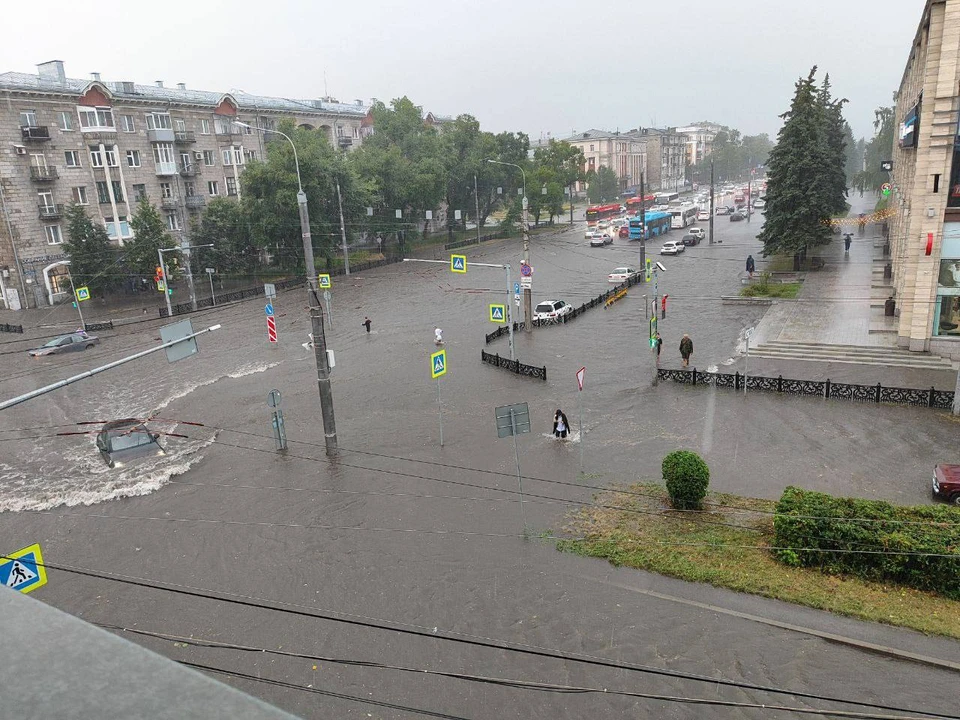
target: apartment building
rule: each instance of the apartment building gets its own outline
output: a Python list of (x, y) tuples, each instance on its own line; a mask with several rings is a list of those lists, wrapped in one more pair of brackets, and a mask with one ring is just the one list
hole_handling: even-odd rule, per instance
[(263, 158), (266, 144), (277, 137), (256, 129), (273, 130), (282, 118), (291, 118), (299, 126), (319, 130), (336, 146), (346, 151), (362, 142), (361, 124), (369, 108), (359, 100), (352, 105), (329, 100), (295, 100), (238, 93), (190, 90), (183, 83), (168, 89), (161, 80), (152, 85), (103, 81), (95, 72), (89, 80), (68, 78), (61, 60), (39, 64), (37, 74), (0, 72), (0, 296), (8, 309), (54, 304), (70, 295), (62, 246), (65, 238), (64, 209), (70, 202), (86, 206), (90, 217), (103, 222), (110, 238), (119, 245), (132, 238), (129, 222), (139, 198), (147, 197), (160, 209), (171, 232), (180, 237), (193, 216), (201, 212), (210, 198), (242, 195), (241, 173), (246, 162)]
[(631, 133), (637, 140), (645, 144), (647, 157), (651, 158), (646, 171), (646, 180), (652, 189), (678, 191), (683, 189), (685, 180), (686, 156), (685, 137), (672, 129), (643, 128)]
[(909, 55), (896, 98), (895, 119), (899, 128), (892, 150), (893, 164), (891, 206), (895, 213), (890, 222), (889, 238), (898, 316), (898, 345), (917, 351), (929, 351), (960, 360), (960, 125), (960, 0), (927, 0)]
[(712, 152), (714, 139), (722, 127), (714, 123), (703, 123), (676, 128), (676, 132), (684, 138), (686, 162), (689, 166), (699, 163)]

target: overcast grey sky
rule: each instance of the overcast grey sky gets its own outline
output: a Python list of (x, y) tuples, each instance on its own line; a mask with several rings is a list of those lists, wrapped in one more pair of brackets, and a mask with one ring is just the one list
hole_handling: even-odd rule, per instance
[(474, 114), (488, 131), (524, 130), (534, 141), (546, 132), (558, 138), (593, 127), (613, 130), (652, 125), (665, 126), (710, 120), (736, 127), (746, 134), (777, 133), (797, 78), (815, 64), (830, 72), (836, 94), (851, 100), (845, 114), (857, 136), (872, 134), (873, 109), (889, 102), (899, 83), (924, 2), (909, 0), (894, 7), (890, 0), (771, 0), (655, 2), (644, 0), (485, 0), (466, 3), (458, 0), (339, 0), (234, 0), (230, 1), (165, 0), (161, 3), (128, 3), (99, 10), (73, 0), (46, 0), (43, 30), (6, 32), (0, 51), (0, 71), (35, 72), (35, 63), (56, 59), (64, 60), (68, 76), (84, 78), (96, 70), (107, 80), (185, 82), (188, 87), (209, 90), (242, 89), (252, 93), (291, 97), (321, 97), (326, 91), (344, 102), (407, 96), (426, 110), (445, 115)]

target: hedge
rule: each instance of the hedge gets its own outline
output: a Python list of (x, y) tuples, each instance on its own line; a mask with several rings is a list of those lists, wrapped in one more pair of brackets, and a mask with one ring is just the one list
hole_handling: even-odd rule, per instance
[(697, 509), (701, 507), (701, 502), (706, 494), (709, 481), (709, 471), (708, 467), (701, 457), (692, 451), (678, 450), (667, 454), (662, 461), (662, 474), (673, 506), (678, 509)]
[[(945, 505), (913, 506), (895, 506), (887, 502), (835, 497), (794, 487), (787, 487), (777, 505), (777, 514), (774, 520), (776, 556), (786, 564), (819, 568), (828, 573), (847, 573), (875, 581), (890, 581), (923, 590), (934, 591), (950, 598), (960, 600), (960, 509)], [(952, 557), (935, 557), (901, 553), (930, 553)]]

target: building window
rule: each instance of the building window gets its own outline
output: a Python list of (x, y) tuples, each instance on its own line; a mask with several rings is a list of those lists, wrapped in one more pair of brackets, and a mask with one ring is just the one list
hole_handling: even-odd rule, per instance
[(201, 119), (200, 124), (200, 130), (201, 134), (208, 135), (210, 134), (210, 119)]
[(221, 135), (232, 135), (235, 131), (233, 123), (233, 118), (216, 117), (214, 120), (214, 125), (216, 134)]
[(186, 132), (186, 122), (182, 119), (174, 119), (175, 130), (179, 132)]
[(189, 152), (181, 152), (179, 158), (180, 156), (180, 161), (181, 169), (186, 170), (192, 168), (192, 164), (191, 157)]
[(155, 161), (158, 165), (167, 164), (175, 166), (175, 155), (173, 145), (169, 143), (155, 143), (153, 146), (153, 152)]
[(172, 231), (176, 231), (180, 229), (180, 224), (179, 217), (176, 212), (167, 213), (167, 220), (168, 228)]
[(232, 166), (232, 153), (231, 149), (227, 148), (221, 150), (222, 157), (222, 161), (224, 166)]
[(132, 168), (137, 168), (141, 167), (141, 163), (140, 154), (139, 150), (126, 150), (126, 157), (128, 166)]
[(120, 120), (121, 128), (124, 132), (131, 133), (135, 132), (135, 124), (134, 115), (125, 114), (120, 116)]
[(185, 191), (185, 197), (194, 197), (196, 194), (196, 187), (194, 182), (188, 181), (184, 183)]
[(101, 130), (115, 130), (113, 114), (111, 109), (107, 107), (93, 108), (95, 107), (78, 107), (78, 112), (81, 129), (94, 131)]
[(218, 181), (208, 181), (208, 194), (211, 196), (218, 196), (219, 194)]
[(117, 152), (113, 149), (108, 148), (104, 150), (107, 163), (108, 167), (118, 167), (119, 165)]
[(72, 193), (74, 202), (79, 205), (87, 205), (88, 203), (86, 190), (86, 186), (77, 186), (72, 188)]
[(167, 182), (160, 182), (161, 193), (161, 197), (166, 199), (167, 198), (172, 198), (172, 187), (171, 183)]
[(237, 183), (236, 178), (228, 177), (225, 178), (227, 194), (229, 196), (237, 196)]
[(133, 184), (134, 199), (137, 201), (146, 200), (146, 189), (145, 184)]
[(172, 129), (172, 123), (170, 115), (168, 113), (156, 112), (146, 113), (146, 123), (148, 130), (167, 129)]
[(121, 203), (125, 201), (122, 182), (116, 180), (112, 182), (112, 186), (114, 197), (116, 202)]
[(238, 165), (243, 165), (245, 161), (243, 147), (239, 146), (240, 147), (234, 147), (233, 150), (234, 164), (240, 166)]
[[(127, 239), (134, 237), (131, 230), (126, 216), (119, 216), (119, 229), (120, 233), (119, 238)], [(114, 223), (113, 217), (105, 217), (105, 225), (108, 236), (112, 241), (118, 239), (116, 223)]]
[(73, 168), (77, 168), (81, 167), (81, 162), (79, 152), (74, 150), (72, 151), (65, 151), (64, 155), (66, 167)]
[(55, 204), (53, 200), (53, 193), (48, 191), (38, 193), (38, 204), (39, 206), (48, 210), (52, 210), (55, 208)]
[(71, 131), (74, 129), (71, 112), (63, 111), (58, 112), (58, 124), (61, 131)]
[(589, 147), (589, 151), (592, 152), (594, 151), (594, 146), (592, 143)]
[(203, 150), (203, 161), (205, 166), (211, 167), (215, 165), (215, 155), (214, 151), (210, 150)]
[(355, 139), (360, 137), (360, 130), (359, 126), (353, 126), (353, 136)]
[(37, 127), (37, 118), (35, 110), (25, 110), (19, 112), (20, 124), (21, 127)]
[(60, 226), (56, 225), (45, 226), (45, 232), (48, 244), (49, 245), (59, 245), (63, 243), (63, 240)]
[(98, 202), (101, 204), (109, 204), (110, 202), (108, 183), (105, 181), (96, 181), (96, 188), (98, 196)]
[(90, 150), (91, 166), (97, 168), (103, 168), (103, 157), (99, 149), (99, 146), (92, 146), (88, 149)]
[(256, 160), (256, 151), (252, 150), (244, 150), (244, 156), (246, 161), (252, 161)]

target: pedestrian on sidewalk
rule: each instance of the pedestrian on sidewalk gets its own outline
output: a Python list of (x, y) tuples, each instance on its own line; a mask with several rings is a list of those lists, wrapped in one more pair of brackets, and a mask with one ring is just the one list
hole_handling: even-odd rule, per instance
[(852, 240), (852, 233), (844, 233), (844, 240), (845, 254), (848, 254), (851, 246)]
[(555, 414), (553, 426), (553, 431), (556, 438), (561, 439), (565, 439), (569, 428), (569, 422), (565, 414), (558, 408)]
[(660, 358), (661, 350), (663, 342), (662, 338), (659, 332), (656, 332), (655, 335), (654, 344), (656, 355), (656, 365), (658, 369), (660, 366)]
[(693, 345), (692, 340), (686, 332), (682, 338), (679, 348), (682, 360), (683, 367), (688, 367), (690, 359), (693, 353)]
[(365, 316), (365, 320), (362, 324), (365, 328), (367, 333), (371, 333), (371, 328), (372, 322), (369, 318)]
[(661, 299), (661, 319), (665, 319), (666, 315), (667, 299), (669, 296), (665, 293)]
[(755, 261), (752, 255), (748, 255), (746, 262), (746, 270), (751, 280), (755, 271)]

